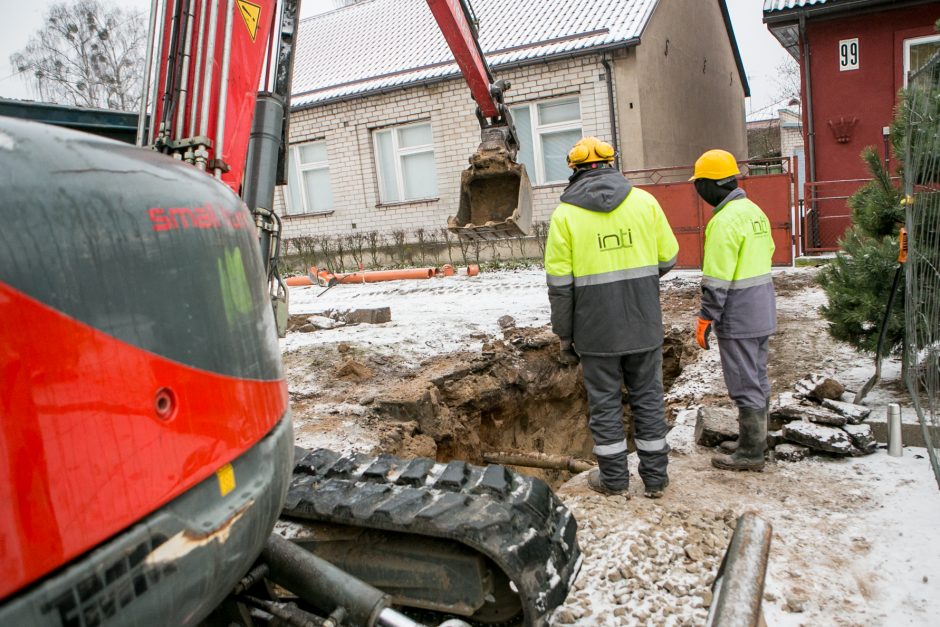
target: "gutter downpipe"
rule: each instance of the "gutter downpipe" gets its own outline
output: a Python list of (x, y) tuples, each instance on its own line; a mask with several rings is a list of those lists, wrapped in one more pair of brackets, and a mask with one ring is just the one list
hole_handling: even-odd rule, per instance
[[(803, 103), (806, 116), (807, 139), (808, 179), (812, 186), (812, 193), (810, 198), (805, 198), (800, 223), (804, 226), (807, 213), (806, 201), (810, 201), (810, 211), (817, 211), (816, 202), (817, 189), (816, 184), (815, 131), (813, 113), (812, 86), (811, 74), (810, 49), (806, 32), (806, 25), (805, 14), (800, 14), (799, 29), (802, 46), (803, 72), (805, 79), (806, 103)], [(818, 230), (814, 228), (811, 232), (813, 246), (818, 246)], [(818, 220), (818, 213), (813, 217)], [(807, 246), (804, 238), (803, 246)]]
[(615, 157), (614, 162), (616, 170), (620, 171), (620, 152), (616, 119), (616, 113), (613, 86), (612, 68), (605, 54), (602, 58), (602, 64), (605, 69), (609, 116), (609, 121), (611, 129), (611, 136), (613, 144), (615, 148)]
[(807, 121), (807, 134), (808, 144), (807, 148), (809, 176), (810, 182), (816, 182), (815, 143), (815, 137), (813, 111), (812, 88), (810, 65), (810, 52), (808, 40), (806, 34), (805, 15), (801, 14), (799, 23), (800, 37), (802, 41), (806, 96), (805, 108)]

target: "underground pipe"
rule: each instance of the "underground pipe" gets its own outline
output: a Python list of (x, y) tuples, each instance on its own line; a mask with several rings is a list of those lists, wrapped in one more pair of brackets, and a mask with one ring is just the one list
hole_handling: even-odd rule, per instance
[(489, 452), (483, 454), (483, 459), (488, 463), (529, 467), (565, 470), (575, 473), (585, 472), (594, 469), (595, 465), (587, 461), (567, 456), (534, 452)]
[(747, 512), (739, 516), (733, 535), (713, 584), (713, 599), (706, 622), (706, 627), (757, 627), (763, 623), (761, 605), (772, 533), (772, 525), (752, 512)]

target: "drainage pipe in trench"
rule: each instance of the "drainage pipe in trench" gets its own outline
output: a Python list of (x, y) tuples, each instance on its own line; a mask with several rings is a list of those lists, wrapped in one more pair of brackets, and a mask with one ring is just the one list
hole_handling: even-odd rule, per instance
[(486, 463), (550, 469), (566, 470), (573, 473), (579, 473), (591, 470), (596, 467), (593, 463), (568, 456), (548, 454), (535, 452), (489, 452), (483, 454), (483, 458)]

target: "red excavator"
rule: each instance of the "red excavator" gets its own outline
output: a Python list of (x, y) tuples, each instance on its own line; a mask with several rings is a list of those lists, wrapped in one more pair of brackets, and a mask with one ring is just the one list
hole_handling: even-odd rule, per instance
[[(152, 8), (138, 147), (39, 124), (0, 117), (0, 460), (0, 625), (401, 625), (455, 615), (476, 623), (544, 624), (552, 609), (563, 601), (580, 564), (575, 520), (544, 483), (497, 466), (295, 449), (275, 322), (286, 317), (287, 293), (278, 275), (279, 219), (272, 210), (274, 186), (285, 182), (287, 115), (298, 0), (157, 0)], [(463, 0), (427, 0), (479, 105), (483, 141), (464, 177), (460, 213), (450, 224), (463, 237), (502, 237), (526, 229), (528, 181), (513, 160), (518, 143), (501, 96), (506, 85), (493, 80), (476, 41), (474, 19)]]

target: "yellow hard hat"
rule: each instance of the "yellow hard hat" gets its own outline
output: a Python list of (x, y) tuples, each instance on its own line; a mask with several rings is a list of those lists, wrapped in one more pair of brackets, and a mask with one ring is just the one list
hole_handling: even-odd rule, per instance
[(693, 176), (688, 180), (692, 181), (702, 178), (716, 180), (726, 179), (741, 174), (735, 158), (730, 152), (719, 149), (713, 149), (707, 151), (699, 157), (695, 163)]
[(577, 142), (569, 152), (567, 158), (568, 166), (574, 169), (577, 165), (601, 161), (610, 162), (614, 160), (615, 151), (612, 145), (595, 137), (584, 137)]

